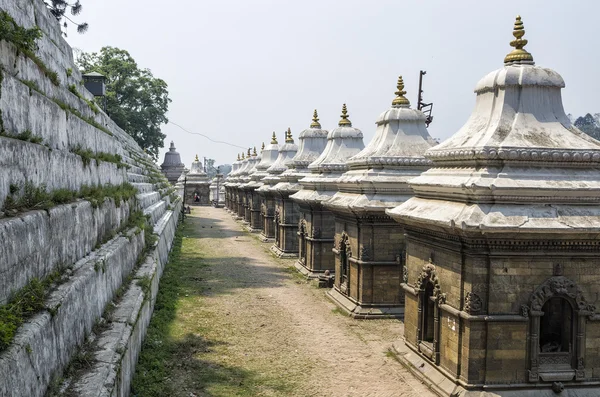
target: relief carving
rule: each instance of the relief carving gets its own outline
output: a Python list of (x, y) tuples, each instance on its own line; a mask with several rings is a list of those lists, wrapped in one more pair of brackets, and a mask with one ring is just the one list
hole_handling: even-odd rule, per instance
[(477, 314), (481, 311), (483, 307), (483, 303), (481, 298), (477, 294), (472, 292), (468, 292), (465, 297), (464, 307), (464, 311), (470, 314)]
[(574, 283), (574, 282), (563, 276), (554, 276), (545, 281), (542, 285), (540, 285), (532, 295), (530, 301), (531, 310), (537, 311), (541, 311), (544, 304), (547, 300), (553, 297), (567, 297), (574, 300), (579, 310), (588, 311), (593, 313), (596, 309), (594, 305), (588, 304), (581, 288)]
[(364, 246), (362, 246), (360, 252), (360, 260), (365, 261), (369, 261), (372, 259), (370, 250), (368, 247)]
[(320, 238), (321, 236), (321, 229), (317, 227), (314, 227), (312, 231), (312, 238)]
[(424, 290), (427, 282), (433, 283), (433, 295), (438, 303), (438, 305), (445, 303), (446, 299), (446, 294), (441, 293), (441, 289), (435, 266), (430, 258), (428, 263), (424, 265), (421, 272), (418, 277), (416, 285), (420, 290)]

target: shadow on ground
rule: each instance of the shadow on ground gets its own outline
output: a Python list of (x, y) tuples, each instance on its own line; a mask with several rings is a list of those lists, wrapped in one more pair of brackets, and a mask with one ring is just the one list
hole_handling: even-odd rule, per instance
[[(131, 396), (140, 397), (249, 396), (270, 395), (285, 395), (289, 385), (277, 379), (267, 379), (262, 375), (233, 365), (227, 366), (217, 362), (215, 350), (220, 353), (228, 345), (223, 341), (206, 339), (210, 325), (205, 321), (211, 314), (202, 308), (202, 296), (230, 293), (233, 289), (275, 287), (282, 285), (290, 276), (286, 269), (261, 266), (254, 261), (246, 258), (230, 257), (205, 258), (197, 248), (199, 244), (198, 240), (206, 236), (201, 226), (221, 227), (222, 220), (193, 217), (188, 217), (177, 232), (169, 260), (162, 277), (154, 311), (143, 346), (132, 384)], [(224, 230), (224, 235), (231, 236), (236, 231)], [(238, 267), (238, 272), (232, 270), (231, 263)]]

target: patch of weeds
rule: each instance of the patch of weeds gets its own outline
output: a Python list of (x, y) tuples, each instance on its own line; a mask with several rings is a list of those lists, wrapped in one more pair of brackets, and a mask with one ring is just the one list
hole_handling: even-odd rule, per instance
[(34, 143), (39, 144), (43, 141), (43, 138), (38, 136), (34, 136), (30, 130), (26, 130), (18, 134), (14, 135), (7, 134), (6, 131), (0, 132), (0, 136), (5, 136), (11, 138), (18, 139), (22, 141)]
[(49, 294), (52, 285), (60, 279), (61, 275), (59, 270), (42, 279), (34, 278), (26, 285), (18, 291), (9, 299), (8, 303), (0, 307), (0, 351), (7, 349), (12, 341), (19, 326), (36, 313), (44, 309), (44, 303)]
[(38, 86), (36, 82), (32, 80), (21, 79), (20, 81), (28, 87), (29, 87), (30, 91), (30, 96), (31, 96), (33, 92), (31, 91), (37, 91), (35, 92), (41, 93), (41, 91)]
[(65, 103), (59, 99), (55, 98), (50, 99), (55, 102), (59, 107), (65, 111), (69, 112), (84, 121), (98, 129), (106, 133), (111, 136), (113, 136), (113, 133), (103, 126), (97, 122), (91, 117), (87, 117), (82, 114), (76, 109)]
[(146, 299), (149, 297), (151, 288), (152, 278), (147, 275), (146, 275), (141, 278), (137, 280), (137, 285), (140, 286), (145, 296), (144, 299)]
[(97, 208), (101, 204), (108, 198), (113, 199), (116, 205), (120, 206), (123, 201), (127, 201), (134, 197), (138, 190), (129, 183), (124, 183), (120, 185), (89, 186), (85, 185), (78, 191), (73, 191), (66, 189), (57, 189), (48, 193), (45, 185), (35, 186), (31, 181), (26, 181), (22, 186), (11, 184), (10, 189), (11, 195), (7, 196), (4, 203), (3, 212), (10, 216), (22, 212), (30, 210), (41, 209), (47, 210), (57, 205), (66, 204), (74, 201), (77, 199), (84, 199), (90, 201), (93, 208)]
[(26, 49), (21, 49), (21, 51), (24, 55), (35, 63), (43, 74), (52, 82), (52, 84), (58, 87), (60, 85), (60, 81), (57, 73), (49, 68), (45, 64), (32, 50)]
[(67, 77), (71, 77), (72, 76), (72, 72), (73, 72), (72, 68), (68, 68), (67, 67), (66, 72)]

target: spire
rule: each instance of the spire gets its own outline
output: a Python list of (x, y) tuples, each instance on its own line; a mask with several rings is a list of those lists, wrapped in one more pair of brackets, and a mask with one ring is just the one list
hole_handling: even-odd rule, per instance
[(276, 137), (276, 135), (274, 131), (273, 133), (271, 143), (272, 144), (278, 144)]
[(396, 93), (395, 91), (396, 97), (392, 102), (392, 106), (410, 105), (410, 104), (409, 100), (405, 97), (406, 91), (404, 91), (404, 84), (402, 76), (399, 76), (397, 83), (397, 90)]
[(251, 157), (251, 148), (248, 148), (247, 155), (248, 158)]
[(240, 155), (238, 152), (237, 157), (237, 161), (240, 161), (241, 160)]
[(171, 141), (170, 143), (170, 147), (169, 149), (171, 152), (176, 151), (175, 144), (174, 146), (174, 141)]
[(518, 15), (514, 24), (513, 36), (515, 37), (515, 40), (511, 41), (510, 45), (515, 48), (514, 50), (507, 55), (504, 60), (504, 65), (521, 64), (534, 64), (533, 56), (523, 48), (528, 42), (528, 40), (522, 38), (525, 33), (524, 26), (520, 16)]
[(319, 122), (318, 114), (316, 109), (315, 109), (313, 114), (312, 123), (310, 124), (310, 128), (321, 128), (321, 124)]
[(262, 152), (265, 148), (265, 144), (266, 143), (262, 142), (261, 151)]
[(348, 118), (348, 114), (346, 104), (343, 104), (342, 111), (341, 120), (340, 120), (338, 125), (341, 127), (346, 127), (344, 126), (350, 127), (353, 125), (352, 124), (350, 120)]
[(292, 137), (291, 128), (290, 130), (289, 126), (286, 134), (286, 138), (285, 142), (288, 143), (294, 143), (294, 141)]
[(255, 157), (258, 155), (257, 152), (256, 147), (254, 147), (253, 150), (252, 156)]
[(195, 160), (197, 163), (199, 160), (198, 156), (196, 153)]
[(241, 160), (244, 160), (245, 158), (244, 152), (242, 152), (241, 155)]

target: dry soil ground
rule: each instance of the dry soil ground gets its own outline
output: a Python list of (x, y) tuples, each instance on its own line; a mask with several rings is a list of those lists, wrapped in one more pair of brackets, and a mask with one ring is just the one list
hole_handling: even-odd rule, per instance
[[(269, 244), (259, 242), (256, 235), (249, 234), (223, 209), (197, 206), (186, 220), (182, 232), (180, 270), (167, 269), (167, 280), (179, 271), (178, 279), (185, 286), (178, 290), (174, 316), (168, 323), (170, 343), (177, 342), (163, 364), (168, 367), (161, 381), (174, 385), (171, 393), (177, 396), (387, 396), (432, 396), (431, 392), (387, 353), (390, 346), (402, 333), (402, 323), (395, 320), (353, 320), (340, 313), (325, 295), (325, 291), (304, 280), (291, 268), (293, 260), (278, 260), (269, 253)], [(148, 381), (147, 364), (142, 364), (138, 373), (137, 385)], [(145, 350), (164, 343), (150, 332)], [(139, 397), (152, 394), (138, 392)]]

